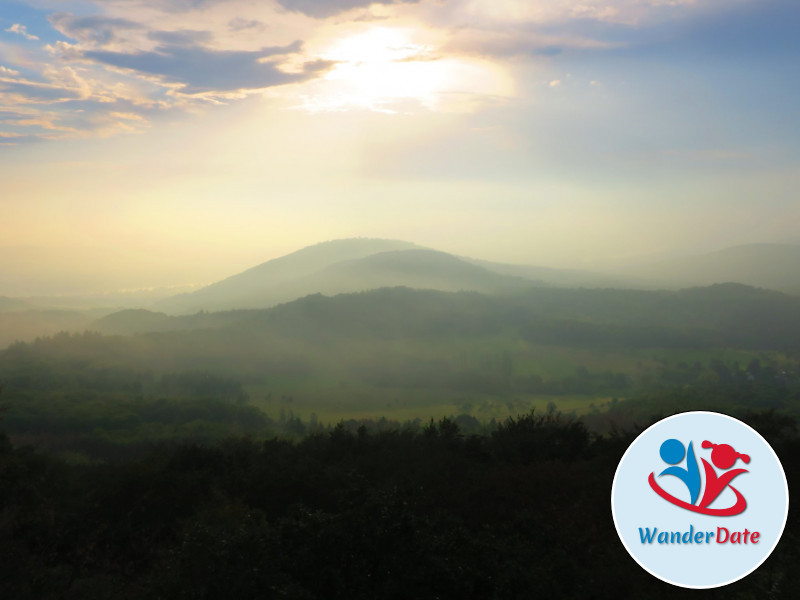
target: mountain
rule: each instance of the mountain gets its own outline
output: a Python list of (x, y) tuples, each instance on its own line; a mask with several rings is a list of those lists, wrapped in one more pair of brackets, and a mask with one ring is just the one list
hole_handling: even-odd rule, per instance
[(643, 287), (640, 278), (622, 275), (611, 275), (576, 269), (560, 269), (520, 264), (506, 264), (470, 258), (462, 257), (464, 261), (479, 266), (496, 273), (522, 278), (538, 285), (561, 287), (581, 287), (594, 288), (603, 287), (626, 288), (630, 289)]
[(397, 240), (359, 238), (323, 242), (266, 262), (191, 293), (180, 294), (153, 304), (154, 309), (175, 314), (193, 313), (203, 310), (220, 310), (250, 308), (264, 308), (318, 291), (313, 289), (296, 294), (293, 288), (297, 288), (294, 283), (338, 262), (357, 259), (381, 252), (419, 248), (414, 244)]
[(351, 291), (400, 286), (421, 289), (433, 289), (441, 291), (463, 291), (497, 292), (528, 286), (525, 280), (496, 273), (443, 252), (423, 249), (414, 249), (379, 253), (358, 260), (346, 261), (331, 266), (316, 274), (314, 280), (320, 292), (329, 295)]
[(523, 279), (493, 272), (481, 266), (470, 264), (454, 256), (401, 241), (374, 239), (347, 239), (325, 242), (264, 263), (190, 294), (178, 295), (155, 304), (154, 309), (173, 314), (189, 314), (201, 311), (265, 308), (312, 294), (319, 293), (330, 295), (386, 287), (402, 286), (450, 291), (468, 290), (487, 292), (505, 291), (527, 285)]
[(800, 245), (784, 244), (752, 244), (737, 246), (714, 252), (695, 256), (660, 261), (627, 269), (623, 275), (645, 278), (652, 284), (679, 287), (731, 282), (766, 288), (800, 295)]
[[(82, 331), (90, 324), (107, 315), (115, 313), (125, 306), (141, 306), (144, 302), (141, 297), (130, 294), (100, 294), (80, 296), (45, 296), (18, 298), (0, 297), (0, 349), (19, 341), (30, 342), (38, 337), (49, 336), (64, 331)], [(145, 329), (137, 329), (137, 331), (151, 330), (150, 325)], [(132, 302), (127, 305), (124, 301)]]
[(645, 288), (675, 288), (732, 282), (800, 294), (800, 245), (763, 244), (737, 247), (704, 255), (649, 264), (614, 275), (575, 270), (553, 269), (528, 265), (511, 265), (458, 257), (403, 241), (361, 238), (337, 240), (321, 243), (264, 263), (192, 293), (182, 294), (155, 303), (152, 308), (168, 314), (191, 314), (199, 312), (265, 308), (316, 293), (331, 295), (397, 286), (445, 291), (505, 292), (530, 286)]

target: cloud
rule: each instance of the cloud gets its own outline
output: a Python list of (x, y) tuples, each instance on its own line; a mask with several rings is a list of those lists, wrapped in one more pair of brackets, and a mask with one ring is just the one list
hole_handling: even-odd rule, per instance
[(44, 136), (34, 135), (12, 135), (0, 133), (0, 146), (14, 146), (31, 143), (40, 142), (46, 139)]
[(0, 110), (0, 142), (6, 142), (2, 145), (16, 145), (54, 139), (68, 135), (74, 135), (78, 133), (74, 128), (58, 122), (59, 115), (52, 111), (42, 110), (40, 105), (29, 105), (15, 110)]
[(66, 61), (75, 60), (80, 60), (82, 57), (82, 52), (78, 44), (72, 44), (60, 40), (55, 42), (55, 44), (49, 44), (44, 47), (44, 50), (52, 56)]
[(0, 109), (0, 121), (10, 123), (24, 119), (30, 118), (32, 113), (19, 110), (4, 109)]
[[(156, 123), (193, 109), (238, 98), (264, 88), (315, 79), (335, 64), (302, 52), (303, 44), (279, 31), (280, 41), (262, 48), (263, 30), (276, 28), (265, 25), (264, 15), (275, 15), (275, 6), (249, 13), (241, 3), (213, 1), (102, 0), (96, 14), (81, 14), (78, 8), (41, 17), (52, 27), (46, 44), (13, 56), (25, 59), (25, 69), (0, 60), (0, 127), (5, 145), (38, 139), (62, 139), (71, 137), (106, 136), (140, 132)], [(9, 28), (9, 33), (29, 37), (22, 24)], [(281, 18), (293, 22), (304, 19), (283, 12)], [(13, 46), (3, 39), (0, 55)], [(22, 48), (25, 41), (21, 38), (13, 43)], [(210, 14), (198, 9), (213, 8)]]
[(14, 33), (24, 36), (27, 40), (39, 40), (38, 36), (27, 33), (27, 29), (25, 25), (23, 25), (16, 23), (11, 26), (4, 31)]
[[(602, 80), (604, 92), (613, 93), (618, 74), (599, 68), (633, 58), (637, 61), (667, 61), (679, 53), (709, 56), (707, 46), (741, 54), (772, 51), (779, 45), (797, 54), (790, 17), (781, 19), (784, 35), (774, 36), (776, 6), (784, 16), (797, 13), (796, 0), (754, 0), (731, 7), (729, 0), (706, 0), (702, 7), (687, 0), (469, 0), (281, 0), (259, 3), (248, 0), (87, 0), (81, 3), (66, 3), (72, 12), (58, 12), (47, 17), (52, 27), (68, 40), (25, 16), (13, 19), (29, 23), (43, 39), (42, 46), (24, 42), (30, 35), (21, 23), (8, 28), (13, 43), (26, 51), (25, 62), (0, 64), (0, 106), (28, 106), (47, 111), (49, 105), (64, 113), (50, 121), (96, 132), (100, 121), (108, 132), (138, 122), (119, 115), (138, 114), (145, 108), (161, 115), (176, 113), (210, 102), (232, 99), (268, 87), (308, 81), (311, 85), (284, 92), (306, 94), (328, 83), (321, 76), (336, 63), (318, 59), (335, 42), (371, 25), (354, 23), (375, 19), (387, 21), (386, 27), (405, 27), (425, 37), (426, 51), (398, 59), (392, 63), (459, 60), (478, 56), (483, 65), (500, 67), (523, 83), (531, 63), (545, 71), (534, 79), (542, 86), (563, 79), (558, 96), (565, 96), (577, 86), (569, 86), (560, 65), (592, 56), (592, 66), (582, 77), (587, 81)], [(70, 64), (81, 81), (73, 81), (59, 68), (46, 75), (46, 69)], [(81, 14), (92, 4), (95, 14)], [(356, 57), (353, 68), (361, 68), (361, 58)], [(54, 0), (47, 0), (47, 6), (60, 6)], [(277, 47), (260, 48), (266, 42)]]
[(303, 47), (299, 41), (287, 46), (266, 48), (256, 51), (228, 51), (211, 49), (198, 46), (183, 46), (171, 44), (164, 44), (149, 52), (127, 53), (107, 51), (86, 51), (84, 57), (103, 64), (157, 77), (168, 83), (181, 86), (181, 92), (188, 94), (198, 94), (212, 92), (226, 92), (249, 89), (258, 89), (306, 80), (319, 71), (319, 64), (314, 62), (300, 72), (291, 73), (279, 69), (271, 58), (298, 52)]
[(108, 116), (118, 119), (142, 122), (146, 121), (144, 117), (137, 113), (114, 112), (110, 112)]
[(144, 27), (139, 23), (128, 19), (107, 17), (98, 15), (80, 16), (62, 12), (49, 15), (48, 20), (55, 29), (64, 35), (81, 42), (102, 45), (118, 40), (120, 31), (140, 30)]
[(73, 89), (67, 88), (61, 85), (23, 80), (13, 80), (0, 78), (0, 99), (4, 96), (12, 96), (16, 98), (18, 102), (27, 103), (48, 103), (59, 102), (83, 97), (82, 91), (78, 89)]
[(40, 73), (29, 78), (11, 74), (13, 70), (4, 68), (0, 73), (0, 133), (10, 142), (17, 144), (41, 140), (52, 140), (93, 135), (103, 136), (118, 133), (144, 131), (149, 125), (147, 114), (167, 113), (156, 101), (141, 103), (142, 97), (117, 77), (110, 81), (102, 81), (103, 73), (90, 66), (73, 67), (45, 64), (40, 66)]
[(186, 30), (179, 30), (175, 31), (152, 31), (147, 34), (147, 38), (166, 45), (189, 46), (207, 44), (212, 41), (213, 37), (212, 33), (208, 31)]
[(545, 27), (528, 24), (522, 24), (514, 27), (506, 26), (493, 29), (488, 26), (477, 28), (464, 27), (453, 31), (444, 49), (461, 54), (470, 54), (499, 59), (534, 57), (554, 57), (569, 51), (598, 51), (611, 49), (623, 46), (624, 42), (608, 34), (609, 25), (602, 25), (586, 32), (572, 30), (568, 27), (560, 28)]
[[(397, 4), (417, 4), (421, 0), (277, 0), (278, 4), (289, 11), (301, 13), (316, 18), (326, 18), (355, 8), (366, 8), (374, 4), (392, 5)], [(135, 2), (141, 6), (158, 9), (167, 13), (184, 13), (235, 4), (235, 0), (103, 0), (103, 2), (123, 5)], [(235, 19), (238, 25), (259, 23), (248, 18), (239, 17)], [(252, 7), (255, 3), (251, 2), (244, 5)]]
[(133, 105), (123, 99), (112, 102), (88, 99), (65, 100), (57, 104), (38, 103), (19, 106), (17, 111), (0, 111), (0, 137), (17, 144), (46, 140), (55, 140), (89, 136), (108, 137), (119, 134), (145, 132), (151, 125), (150, 116), (157, 114), (158, 109), (148, 109)]
[(155, 4), (162, 9), (171, 12), (183, 12), (203, 8), (210, 5), (222, 4), (227, 0), (155, 0), (154, 4)]
[(302, 72), (306, 74), (322, 73), (330, 69), (337, 64), (337, 61), (326, 60), (322, 59), (319, 59), (307, 62), (302, 65)]
[(279, 4), (290, 11), (299, 12), (315, 18), (325, 18), (356, 8), (364, 8), (374, 4), (416, 4), (420, 0), (278, 0)]
[(229, 20), (228, 26), (230, 30), (239, 32), (240, 31), (251, 30), (262, 31), (267, 28), (263, 22), (256, 20), (250, 20), (239, 17)]

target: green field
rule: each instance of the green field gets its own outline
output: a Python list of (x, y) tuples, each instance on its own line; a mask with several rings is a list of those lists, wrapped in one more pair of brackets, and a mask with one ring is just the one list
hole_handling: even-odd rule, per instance
[(340, 382), (340, 384), (329, 387), (322, 385), (303, 385), (291, 388), (285, 393), (276, 394), (270, 385), (245, 386), (251, 403), (275, 420), (283, 412), (298, 417), (305, 421), (315, 415), (320, 423), (330, 424), (349, 419), (377, 419), (383, 417), (389, 420), (403, 422), (418, 419), (425, 422), (459, 414), (470, 415), (483, 422), (526, 413), (533, 409), (544, 412), (551, 405), (561, 412), (579, 415), (606, 408), (613, 399), (608, 396), (569, 395), (540, 396), (516, 393), (512, 395), (470, 394), (453, 391), (398, 388), (379, 388), (365, 384)]

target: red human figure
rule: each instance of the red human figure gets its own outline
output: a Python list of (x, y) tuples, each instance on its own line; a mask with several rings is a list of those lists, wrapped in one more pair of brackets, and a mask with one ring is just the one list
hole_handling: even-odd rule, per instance
[[(711, 504), (736, 476), (749, 471), (745, 469), (736, 469), (726, 472), (719, 477), (714, 469), (705, 459), (701, 459), (704, 467), (706, 478), (705, 491), (699, 507), (704, 508)], [(714, 465), (720, 469), (727, 469), (733, 466), (737, 459), (741, 459), (744, 463), (749, 464), (750, 456), (736, 452), (729, 444), (714, 444), (709, 441), (702, 441), (702, 449), (712, 448), (711, 459)], [(744, 503), (744, 499), (738, 491), (731, 486), (737, 497), (737, 508), (740, 502)]]

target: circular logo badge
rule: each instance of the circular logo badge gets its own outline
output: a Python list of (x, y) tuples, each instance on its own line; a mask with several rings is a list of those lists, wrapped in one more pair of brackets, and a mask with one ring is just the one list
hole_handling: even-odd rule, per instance
[(617, 469), (613, 483), (611, 500), (614, 523), (623, 545), (640, 566), (663, 581), (686, 588), (710, 588), (722, 586), (743, 578), (765, 561), (780, 540), (788, 514), (788, 486), (783, 469), (775, 452), (755, 430), (732, 417), (712, 412), (687, 412), (659, 421), (640, 434), (626, 451)]

